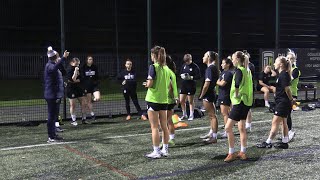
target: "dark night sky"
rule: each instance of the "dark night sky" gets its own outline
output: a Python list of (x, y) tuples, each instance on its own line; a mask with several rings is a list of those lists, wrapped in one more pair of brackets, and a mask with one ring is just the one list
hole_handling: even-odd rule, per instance
[[(147, 19), (146, 0), (117, 0), (117, 12), (115, 8), (115, 0), (97, 0), (89, 1), (65, 0), (65, 12), (66, 46), (74, 51), (103, 52), (115, 53), (116, 37), (115, 17), (117, 13), (119, 38), (119, 53), (146, 53), (147, 43)], [(217, 5), (215, 0), (152, 0), (152, 43), (164, 46), (173, 53), (199, 53), (210, 49), (217, 50)], [(1, 0), (0, 5), (0, 52), (39, 52), (49, 45), (60, 47), (60, 32), (59, 1), (32, 0), (28, 1), (20, 0)], [(275, 44), (275, 0), (222, 0), (222, 47), (227, 52), (236, 49), (274, 48)], [(305, 1), (301, 0), (280, 0), (280, 47), (319, 47), (319, 24), (320, 20), (318, 8), (320, 3), (316, 0)]]

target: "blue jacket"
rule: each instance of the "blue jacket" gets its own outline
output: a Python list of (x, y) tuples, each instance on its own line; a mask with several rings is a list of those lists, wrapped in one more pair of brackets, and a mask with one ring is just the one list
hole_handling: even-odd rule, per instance
[(50, 60), (47, 63), (45, 67), (44, 74), (44, 98), (47, 99), (58, 99), (63, 97), (64, 95), (64, 86), (62, 74), (59, 68), (63, 67), (63, 65), (62, 65), (66, 60), (63, 56), (60, 61), (57, 62), (57, 63)]

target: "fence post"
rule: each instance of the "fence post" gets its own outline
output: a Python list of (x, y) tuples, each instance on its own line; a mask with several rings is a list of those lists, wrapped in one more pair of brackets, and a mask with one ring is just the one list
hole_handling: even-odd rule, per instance
[[(64, 18), (64, 0), (60, 0), (60, 24), (61, 38), (60, 36), (61, 40), (61, 54), (62, 56), (65, 50), (65, 35)], [(66, 111), (66, 100), (65, 89), (65, 85), (64, 87), (63, 110), (63, 119), (66, 119), (67, 118)]]
[(147, 48), (148, 55), (147, 60), (148, 58), (148, 69), (151, 63), (151, 51), (150, 53), (152, 39), (150, 38), (152, 38), (151, 29), (151, 22), (152, 24), (151, 19), (151, 0), (147, 0), (147, 42), (148, 50)]

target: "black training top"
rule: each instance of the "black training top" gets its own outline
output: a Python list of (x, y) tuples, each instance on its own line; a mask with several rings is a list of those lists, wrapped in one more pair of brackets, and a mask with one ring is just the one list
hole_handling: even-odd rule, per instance
[(210, 84), (208, 89), (207, 92), (208, 93), (210, 92), (211, 93), (215, 91), (215, 89), (216, 83), (219, 78), (219, 72), (217, 66), (213, 64), (210, 65), (206, 68), (204, 81), (207, 82), (205, 81), (210, 81)]
[(258, 87), (262, 88), (260, 87), (263, 87), (259, 84), (259, 80), (263, 81), (263, 83), (269, 86), (270, 85), (269, 81), (271, 77), (272, 72), (271, 74), (271, 72), (266, 74), (267, 73), (263, 73), (265, 72), (263, 71), (259, 73), (258, 80)]
[(135, 71), (131, 69), (132, 70), (128, 71), (125, 69), (121, 71), (118, 75), (117, 79), (121, 81), (121, 84), (125, 79), (126, 81), (126, 82), (123, 86), (122, 84), (122, 89), (129, 90), (136, 90), (137, 84), (136, 79), (136, 75)]
[(235, 88), (239, 88), (243, 77), (242, 71), (240, 69), (236, 68), (235, 71)]
[(296, 68), (292, 71), (292, 75), (293, 79), (295, 79), (299, 77), (299, 70), (300, 69)]
[[(72, 66), (70, 65), (67, 69), (67, 76), (68, 86), (66, 87), (71, 88), (73, 88), (79, 86), (80, 86), (81, 78), (81, 76), (79, 75), (77, 76), (77, 80), (80, 80), (80, 82), (74, 82), (72, 78), (73, 75), (75, 70), (76, 66)], [(80, 70), (79, 73), (81, 74)]]
[(191, 76), (193, 76), (193, 80), (183, 80), (182, 83), (184, 85), (195, 84), (195, 80), (199, 80), (201, 76), (200, 75), (200, 69), (197, 64), (196, 65), (193, 61), (192, 63), (188, 65), (185, 62), (182, 66), (180, 70), (180, 75), (183, 74), (187, 73)]
[(285, 87), (290, 86), (290, 83), (291, 79), (289, 73), (285, 71), (282, 71), (278, 76), (277, 80), (276, 81), (276, 87), (275, 100), (288, 101), (289, 101), (289, 99), (285, 91)]
[(81, 77), (83, 82), (82, 82), (86, 87), (91, 86), (95, 86), (99, 84), (99, 80), (98, 67), (93, 64), (90, 66), (89, 67), (86, 63), (85, 65), (83, 65), (80, 71), (81, 73)]
[(221, 99), (230, 98), (230, 94), (231, 86), (232, 82), (233, 74), (231, 70), (226, 70), (228, 71), (223, 70), (225, 71), (222, 71), (219, 77), (219, 80), (223, 80), (227, 83), (226, 84), (225, 86), (219, 86), (219, 93), (218, 98)]

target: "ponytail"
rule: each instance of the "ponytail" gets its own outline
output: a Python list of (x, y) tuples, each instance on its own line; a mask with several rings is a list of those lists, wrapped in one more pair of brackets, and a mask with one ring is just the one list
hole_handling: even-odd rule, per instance
[(166, 55), (165, 48), (161, 47), (159, 51), (157, 60), (160, 65), (162, 66), (166, 65)]
[(249, 61), (250, 60), (245, 57), (245, 54), (241, 51), (237, 51), (234, 53), (239, 60), (240, 67), (241, 66), (242, 66), (246, 68), (247, 68), (249, 62), (247, 62), (246, 64), (246, 59)]
[(210, 63), (214, 62), (218, 69), (219, 71), (219, 60), (218, 62), (219, 57), (218, 53), (217, 53), (213, 51), (208, 51), (209, 59)]
[(278, 56), (280, 57), (276, 58), (280, 60), (280, 64), (281, 62), (284, 66), (286, 71), (289, 73), (290, 77), (292, 77), (292, 65), (290, 60), (283, 56)]
[(167, 65), (166, 64), (166, 52), (164, 47), (156, 46), (151, 49), (151, 53), (155, 55), (156, 59), (156, 60), (160, 65), (161, 66)]

